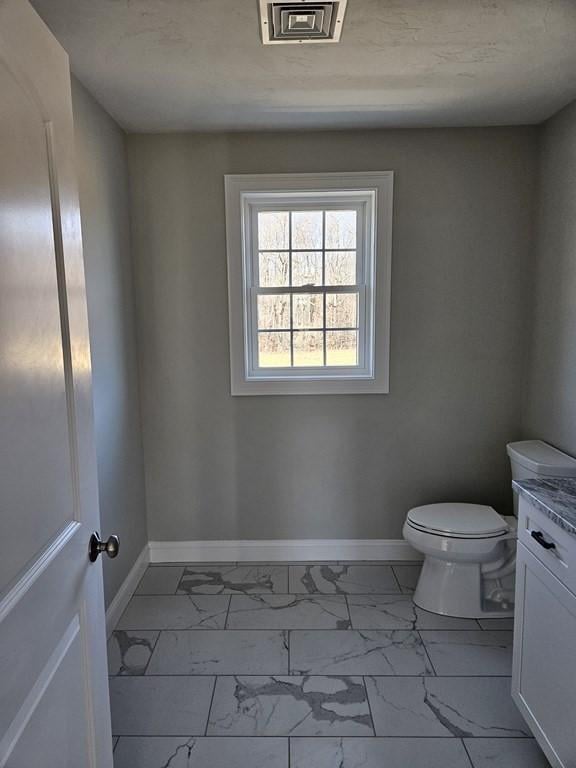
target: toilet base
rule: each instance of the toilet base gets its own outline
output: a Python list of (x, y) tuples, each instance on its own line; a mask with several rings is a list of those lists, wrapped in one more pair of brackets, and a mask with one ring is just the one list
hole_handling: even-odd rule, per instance
[(514, 616), (513, 591), (513, 575), (499, 581), (489, 580), (489, 574), (484, 575), (480, 563), (454, 562), (426, 556), (413, 599), (417, 606), (430, 612), (453, 617), (470, 618), (505, 618)]

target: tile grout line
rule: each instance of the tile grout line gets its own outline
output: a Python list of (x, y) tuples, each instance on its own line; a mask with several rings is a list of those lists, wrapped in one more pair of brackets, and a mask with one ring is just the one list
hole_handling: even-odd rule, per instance
[[(363, 631), (380, 632), (432, 632), (455, 633), (477, 633), (492, 632), (503, 635), (512, 633), (512, 630), (484, 630), (449, 628), (425, 628), (421, 627), (414, 629), (407, 627), (373, 627), (367, 626), (351, 627), (345, 631), (336, 627), (314, 627), (310, 626), (296, 627), (264, 627), (242, 627), (238, 628), (232, 627), (226, 629), (227, 632), (266, 631), (280, 631), (284, 629), (292, 629), (296, 631), (335, 632)], [(205, 633), (210, 632), (220, 632), (224, 630), (216, 628), (180, 627), (157, 627), (128, 627), (118, 628), (113, 632), (127, 632), (131, 633), (144, 632), (172, 631)]]
[[(388, 679), (428, 679), (432, 677), (442, 680), (474, 679), (487, 680), (512, 680), (511, 674), (489, 674), (485, 675), (475, 674), (459, 674), (455, 675), (447, 674), (392, 674), (370, 673), (366, 676), (377, 678)], [(303, 676), (340, 679), (342, 676), (347, 677), (351, 676), (362, 677), (362, 673), (345, 674), (339, 673), (311, 673), (297, 672), (287, 675), (282, 672), (268, 674), (260, 672), (256, 673), (228, 672), (218, 674), (218, 677), (276, 677), (280, 676), (299, 677)], [(109, 679), (133, 679), (146, 677), (146, 679), (165, 677), (192, 678), (199, 678), (214, 677), (215, 672), (189, 673), (170, 673), (162, 672), (143, 675), (108, 675)]]
[(214, 683), (210, 700), (210, 702), (207, 714), (206, 725), (204, 731), (204, 737), (208, 737), (208, 730), (210, 722), (210, 718), (213, 704), (215, 695), (215, 692), (218, 680), (218, 676), (214, 674)]
[(225, 618), (223, 630), (227, 630), (228, 628), (228, 622), (230, 613), (231, 601), (233, 596), (231, 593), (229, 596), (228, 603), (226, 611), (226, 616)]
[(400, 583), (400, 581), (395, 571), (394, 566), (390, 566), (393, 577), (393, 578), (397, 586), (400, 593), (402, 594), (403, 592), (402, 587)]
[[(117, 740), (131, 738), (154, 739), (176, 738), (217, 739), (280, 739), (284, 740), (293, 739), (324, 739), (328, 740), (335, 739), (354, 739), (363, 738), (371, 740), (432, 740), (453, 743), (463, 740), (459, 737), (447, 736), (420, 736), (416, 735), (406, 736), (395, 735), (379, 736), (337, 736), (324, 734), (315, 736), (289, 736), (285, 734), (277, 735), (233, 735), (221, 734), (217, 736), (205, 736), (201, 734), (190, 735), (189, 731), (181, 734), (171, 734), (167, 736), (163, 734), (126, 733), (119, 735), (112, 736)], [(492, 736), (469, 736), (465, 738), (475, 742), (490, 741), (496, 740), (501, 741), (531, 742), (536, 743), (533, 736), (508, 736), (504, 737)]]
[(174, 593), (171, 593), (175, 596), (179, 594), (180, 585), (181, 585), (186, 570), (186, 566), (179, 566), (182, 567), (182, 571), (180, 577), (176, 586), (176, 589)]
[(353, 628), (350, 606), (348, 596), (349, 595), (345, 593), (344, 595), (346, 607), (347, 608), (349, 624), (348, 630), (352, 630), (356, 628), (354, 626)]
[(163, 630), (159, 630), (158, 633), (156, 640), (153, 645), (153, 648), (147, 663), (145, 666), (144, 673), (143, 671), (142, 676), (146, 676), (150, 664), (155, 651), (159, 641), (161, 634)]
[(307, 597), (310, 598), (319, 596), (328, 597), (336, 597), (340, 595), (348, 595), (366, 597), (389, 596), (399, 597), (411, 599), (411, 594), (396, 591), (344, 592), (339, 593), (333, 592), (296, 592), (292, 590), (287, 592), (273, 591), (256, 592), (254, 591), (248, 592), (235, 591), (229, 592), (197, 592), (199, 591), (176, 593), (169, 592), (155, 593), (142, 593), (134, 594), (133, 597), (165, 597), (180, 596), (178, 597), (193, 596), (212, 597), (233, 595), (231, 596), (272, 596), (276, 595), (283, 596)]
[(150, 565), (148, 563), (148, 565), (145, 569), (135, 588), (131, 598), (130, 597), (131, 600), (134, 595), (138, 594), (138, 590), (147, 573), (148, 573), (150, 569)]
[(375, 725), (375, 721), (372, 710), (370, 699), (366, 682), (366, 675), (362, 675), (362, 679), (363, 685), (365, 692), (368, 709), (372, 726), (373, 735), (372, 736), (374, 739), (377, 735)]

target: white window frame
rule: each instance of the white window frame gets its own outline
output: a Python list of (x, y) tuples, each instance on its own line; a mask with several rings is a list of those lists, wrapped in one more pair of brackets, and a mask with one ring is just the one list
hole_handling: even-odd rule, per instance
[[(390, 299), (393, 187), (393, 171), (353, 173), (256, 175), (225, 175), (231, 377), (231, 394), (236, 395), (331, 394), (387, 393), (389, 388)], [(275, 289), (258, 288), (258, 247), (254, 235), (257, 213), (262, 210), (280, 210), (288, 207), (301, 209), (340, 208), (357, 209), (357, 279), (359, 298), (359, 365), (352, 367), (338, 366), (318, 367), (260, 368), (253, 362), (257, 360), (257, 321), (255, 307), (258, 293), (278, 293)], [(313, 292), (344, 292), (352, 290), (315, 286)]]

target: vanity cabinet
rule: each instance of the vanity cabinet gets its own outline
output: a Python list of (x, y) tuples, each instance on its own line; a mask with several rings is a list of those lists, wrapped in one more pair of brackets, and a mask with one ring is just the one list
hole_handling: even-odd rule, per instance
[(565, 531), (525, 500), (521, 498), (519, 514), (516, 583), (516, 604), (512, 690), (514, 699), (553, 768), (576, 768), (576, 537)]

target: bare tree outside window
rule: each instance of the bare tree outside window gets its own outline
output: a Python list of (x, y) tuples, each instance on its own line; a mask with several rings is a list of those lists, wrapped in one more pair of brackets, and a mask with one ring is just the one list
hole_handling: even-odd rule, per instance
[(359, 326), (357, 280), (357, 212), (353, 210), (323, 210), (259, 211), (258, 216), (258, 267), (259, 287), (267, 290), (257, 297), (259, 367), (297, 367), (358, 366), (358, 332)]

